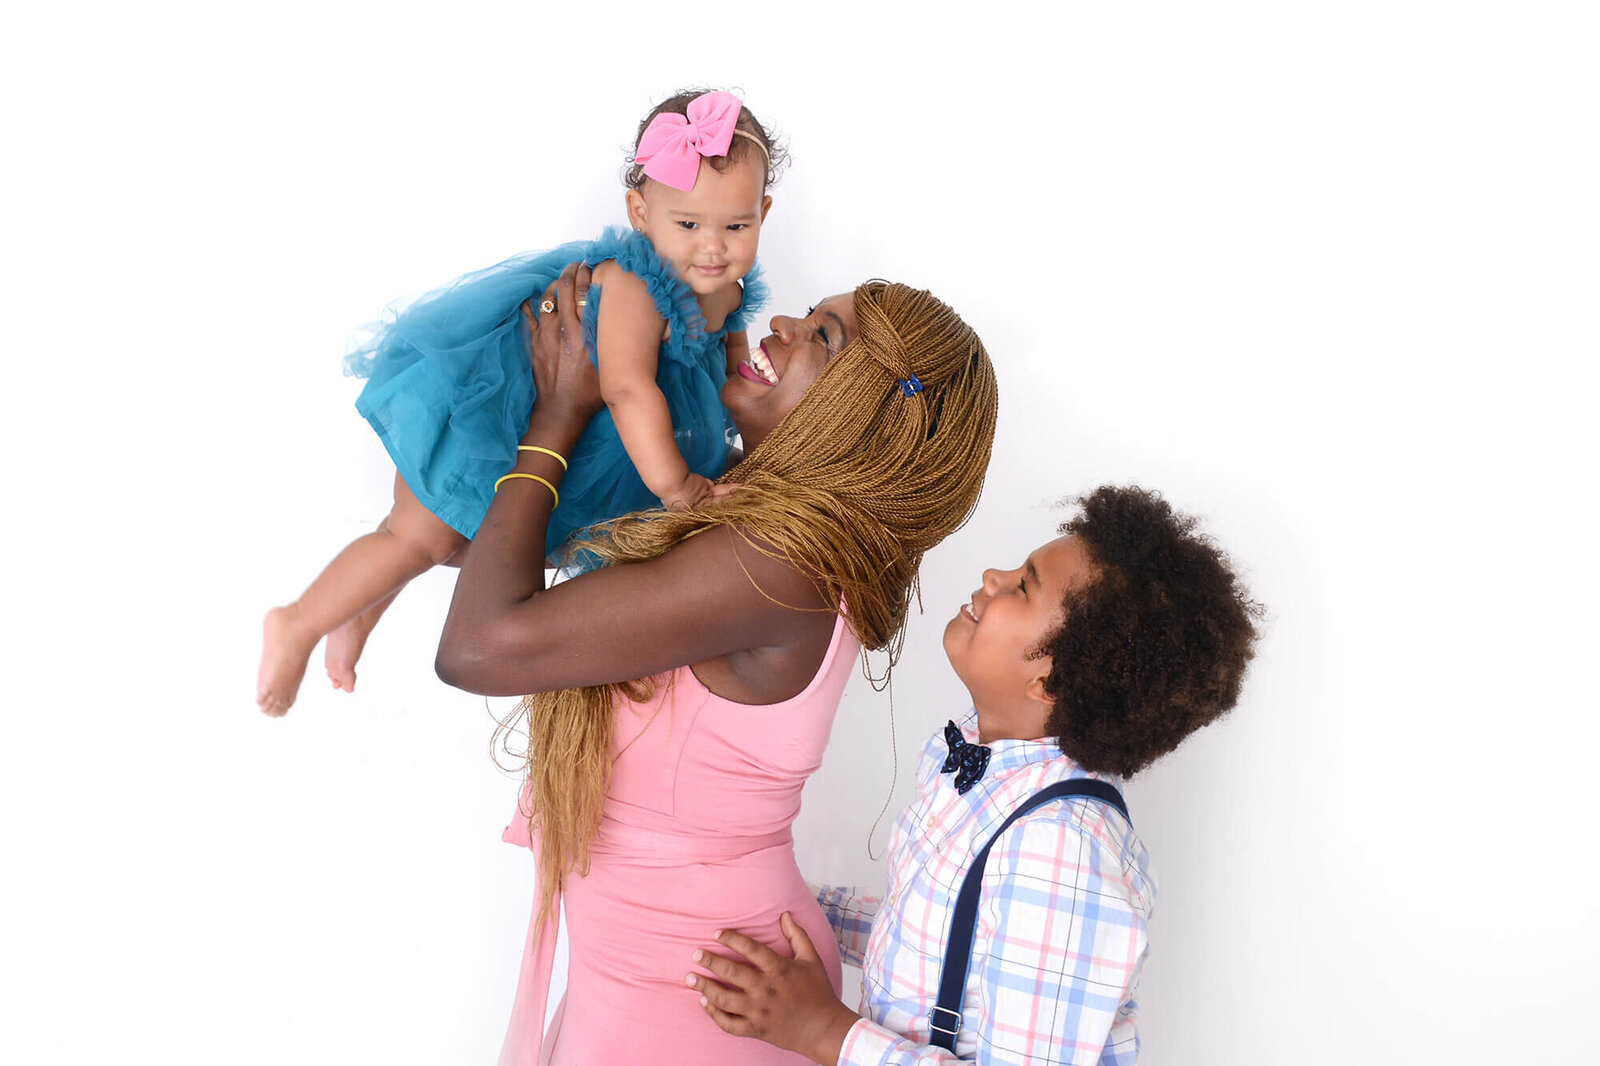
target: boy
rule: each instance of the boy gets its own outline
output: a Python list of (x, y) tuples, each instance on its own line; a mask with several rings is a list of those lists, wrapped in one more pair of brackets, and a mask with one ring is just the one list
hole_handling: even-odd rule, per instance
[[(975, 1060), (987, 1063), (1134, 1063), (1138, 1055), (1134, 988), (1147, 951), (1146, 931), (1154, 895), (1147, 854), (1127, 819), (1108, 801), (1076, 797), (1044, 803), (995, 835), (1009, 816), (1040, 789), (1061, 781), (1100, 780), (1114, 787), (1234, 706), (1256, 634), (1251, 604), (1223, 554), (1153, 492), (1105, 486), (1082, 500), (1083, 511), (1014, 571), (985, 570), (981, 587), (945, 628), (944, 650), (973, 700), (973, 714), (931, 739), (920, 760), (917, 798), (898, 818), (890, 842), (888, 892), (882, 899), (826, 887), (818, 894), (846, 959), (866, 975), (861, 1016), (837, 1000), (805, 933), (785, 914), (782, 925), (796, 957), (789, 960), (739, 933), (720, 932), (717, 941), (744, 956), (748, 964), (705, 950), (693, 959), (715, 976), (687, 975), (714, 1021), (731, 1033), (756, 1037), (828, 1064), (907, 1064)], [(934, 1011), (957, 892), (974, 860), (990, 839), (959, 1015)], [(954, 1053), (931, 1042), (952, 1029)]]

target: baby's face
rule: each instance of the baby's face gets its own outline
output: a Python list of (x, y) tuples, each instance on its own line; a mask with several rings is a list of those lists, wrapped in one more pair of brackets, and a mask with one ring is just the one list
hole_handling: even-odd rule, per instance
[(763, 194), (764, 166), (760, 153), (747, 153), (744, 158), (720, 173), (703, 159), (694, 188), (686, 192), (647, 178), (643, 187), (627, 192), (628, 220), (649, 237), (658, 254), (670, 261), (697, 296), (709, 295), (745, 277), (755, 262), (761, 224), (772, 200)]

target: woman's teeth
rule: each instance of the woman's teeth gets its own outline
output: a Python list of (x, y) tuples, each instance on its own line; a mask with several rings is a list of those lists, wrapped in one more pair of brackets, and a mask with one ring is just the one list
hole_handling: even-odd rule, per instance
[(751, 350), (749, 357), (749, 363), (761, 378), (769, 384), (776, 385), (779, 379), (773, 368), (770, 360), (759, 346)]
[(961, 606), (960, 611), (975, 623), (978, 619), (970, 601)]

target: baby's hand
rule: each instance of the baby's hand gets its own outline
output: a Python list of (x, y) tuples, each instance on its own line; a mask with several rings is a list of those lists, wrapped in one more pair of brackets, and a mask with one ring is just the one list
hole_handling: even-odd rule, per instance
[(690, 472), (678, 486), (661, 494), (663, 505), (668, 509), (678, 511), (691, 509), (711, 497), (714, 487), (713, 483), (706, 477)]

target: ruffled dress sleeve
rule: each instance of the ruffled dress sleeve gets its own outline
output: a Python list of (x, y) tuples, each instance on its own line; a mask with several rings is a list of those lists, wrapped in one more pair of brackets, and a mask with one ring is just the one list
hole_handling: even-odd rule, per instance
[(770, 298), (770, 291), (758, 261), (742, 281), (743, 295), (741, 305), (728, 317), (725, 327), (725, 332), (739, 332), (748, 330), (754, 317), (764, 309)]

